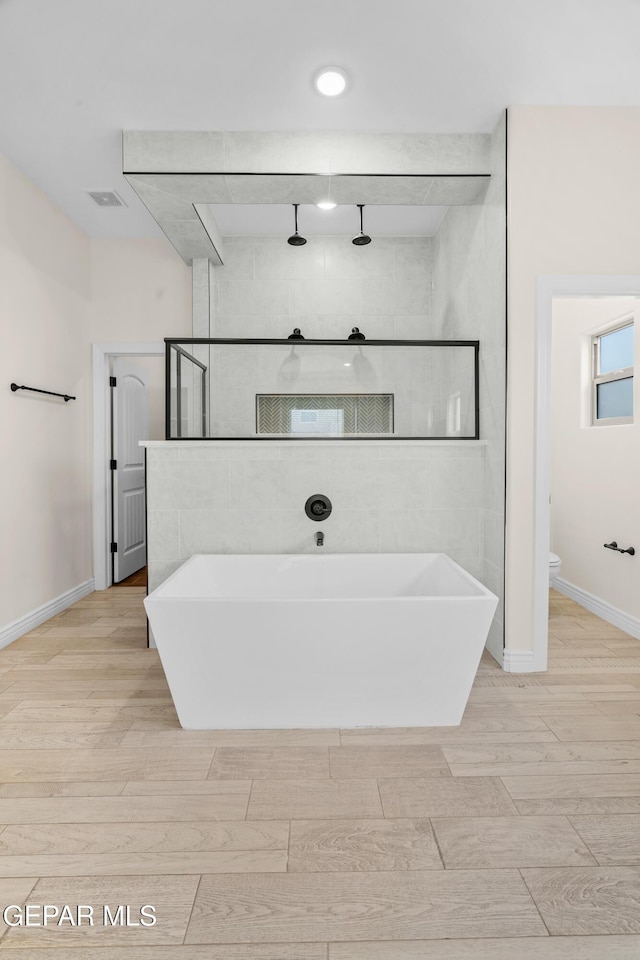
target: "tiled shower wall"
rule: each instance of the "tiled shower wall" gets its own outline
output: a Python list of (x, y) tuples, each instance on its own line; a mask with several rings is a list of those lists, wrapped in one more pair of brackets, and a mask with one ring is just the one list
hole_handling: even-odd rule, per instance
[[(287, 337), (296, 325), (307, 338), (346, 339), (355, 325), (370, 339), (439, 339), (440, 323), (432, 316), (432, 239), (404, 237), (375, 238), (370, 245), (356, 248), (348, 237), (309, 237), (306, 246), (292, 248), (283, 237), (225, 237), (224, 265), (212, 269), (213, 303), (210, 317), (214, 337)], [(460, 388), (462, 413), (460, 435), (469, 434), (473, 406), (472, 359), (468, 351), (424, 351), (417, 362), (417, 377), (408, 375), (416, 363), (392, 349), (364, 351), (368, 375), (365, 383), (354, 383), (355, 364), (345, 372), (340, 354), (323, 359), (315, 349), (311, 366), (305, 356), (295, 382), (279, 386), (282, 357), (269, 347), (219, 348), (211, 362), (210, 429), (211, 436), (249, 437), (255, 434), (255, 393), (299, 392), (326, 393), (336, 389), (395, 394), (396, 433), (411, 436), (447, 435), (447, 402), (456, 384)], [(241, 377), (247, 365), (251, 376)], [(239, 354), (232, 359), (232, 348)]]
[(431, 256), (432, 242), (430, 238), (377, 238), (369, 246), (355, 247), (347, 237), (309, 237), (305, 247), (288, 246), (285, 237), (225, 237), (224, 266), (214, 268), (214, 301), (211, 337), (287, 337), (296, 325), (307, 338), (346, 339), (353, 326), (359, 326), (368, 338), (429, 339), (437, 330), (431, 319)]
[(505, 439), (506, 382), (506, 118), (501, 121), (492, 138), (492, 174), (484, 205), (451, 207), (433, 241), (433, 293), (432, 316), (443, 338), (474, 338), (480, 340), (480, 436), (486, 440), (484, 489), (485, 495), (482, 507), (483, 575), (479, 578), (501, 599), (487, 643), (491, 651), (501, 663), (503, 646)]
[[(375, 238), (370, 245), (356, 248), (348, 237), (309, 237), (306, 246), (292, 248), (283, 237), (234, 237), (225, 239), (224, 265), (212, 269), (213, 303), (211, 313), (213, 337), (287, 337), (296, 325), (307, 338), (346, 339), (355, 325), (370, 339), (428, 339), (440, 337), (439, 326), (432, 317), (432, 239), (404, 237)], [(450, 351), (424, 353), (418, 362), (419, 376), (411, 378), (403, 356), (404, 369), (396, 372), (399, 350), (367, 352), (365, 347), (368, 375), (366, 383), (352, 383), (355, 365), (345, 372), (341, 356), (322, 358), (316, 349), (312, 366), (317, 375), (309, 380), (309, 358), (302, 366), (295, 384), (287, 384), (284, 392), (329, 392), (339, 387), (339, 373), (343, 374), (345, 391), (392, 392), (396, 399), (396, 433), (412, 436), (446, 435), (447, 398), (453, 381), (461, 383), (463, 418), (461, 434), (468, 434), (473, 402), (473, 381), (469, 354), (449, 356)], [(211, 385), (209, 430), (212, 436), (250, 437), (255, 434), (255, 393), (278, 393), (281, 358), (269, 347), (235, 348), (243, 354), (231, 361), (231, 348), (218, 348)], [(248, 363), (251, 375), (248, 380), (240, 375)]]
[[(224, 268), (211, 271), (213, 298), (209, 330), (212, 337), (284, 337), (297, 325), (307, 337), (344, 337), (355, 324), (370, 337), (479, 339), (481, 343), (481, 429), (486, 441), (347, 441), (173, 442), (149, 449), (149, 558), (151, 590), (193, 552), (315, 552), (313, 533), (320, 527), (326, 535), (326, 551), (445, 551), (502, 597), (504, 462), (505, 260), (504, 131), (499, 129), (492, 143), (492, 179), (485, 207), (451, 209), (434, 240), (379, 239), (358, 251), (348, 239), (314, 238), (297, 251), (280, 238), (227, 238)], [(420, 138), (420, 147), (407, 148), (402, 137), (373, 135), (357, 139), (359, 153), (340, 159), (344, 135), (319, 135), (308, 145), (304, 135), (282, 135), (282, 155), (272, 156), (270, 136), (255, 134), (250, 153), (241, 163), (231, 152), (225, 169), (315, 171), (322, 166), (322, 144), (329, 150), (334, 169), (382, 173), (487, 172), (487, 138), (446, 138), (446, 154), (424, 152), (434, 138)], [(304, 516), (304, 502), (311, 493), (328, 493), (335, 507), (330, 520), (318, 526)], [(502, 649), (502, 603), (489, 642), (497, 657)]]
[[(189, 556), (198, 553), (317, 553), (313, 534), (320, 529), (325, 533), (324, 552), (446, 552), (476, 576), (482, 577), (482, 517), (484, 466), (484, 445), (474, 441), (322, 441), (214, 441), (147, 443), (149, 590), (154, 589)], [(328, 494), (334, 507), (331, 517), (317, 524), (304, 514), (305, 500), (313, 493)]]

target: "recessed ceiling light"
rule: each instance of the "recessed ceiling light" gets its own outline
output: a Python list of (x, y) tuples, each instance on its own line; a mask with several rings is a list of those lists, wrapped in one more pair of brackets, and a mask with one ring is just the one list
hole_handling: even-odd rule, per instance
[(331, 210), (333, 209), (338, 205), (334, 202), (330, 201), (321, 201), (316, 204), (319, 209), (324, 210)]
[(348, 74), (342, 68), (335, 66), (328, 66), (322, 68), (316, 73), (314, 81), (316, 89), (322, 94), (329, 97), (334, 97), (342, 94), (345, 90), (348, 83)]

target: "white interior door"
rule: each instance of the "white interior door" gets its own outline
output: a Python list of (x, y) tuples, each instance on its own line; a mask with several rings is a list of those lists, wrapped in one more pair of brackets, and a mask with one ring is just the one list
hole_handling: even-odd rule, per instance
[(112, 451), (113, 513), (113, 582), (118, 583), (146, 565), (146, 521), (144, 448), (139, 446), (139, 440), (149, 439), (149, 405), (148, 388), (145, 371), (127, 358), (116, 358), (113, 369), (116, 384), (112, 388), (112, 417), (113, 439)]

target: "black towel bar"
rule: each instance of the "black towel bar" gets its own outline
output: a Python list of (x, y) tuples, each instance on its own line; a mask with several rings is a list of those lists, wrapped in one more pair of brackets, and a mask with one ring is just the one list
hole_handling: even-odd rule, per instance
[(626, 553), (632, 556), (636, 555), (635, 554), (635, 550), (633, 546), (623, 549), (618, 546), (616, 541), (613, 541), (610, 543), (602, 545), (607, 549), (610, 549), (619, 552), (623, 554)]
[(12, 392), (16, 392), (18, 390), (25, 390), (63, 398), (65, 402), (76, 399), (76, 397), (71, 395), (54, 392), (37, 388), (33, 388), (15, 383), (11, 383), (10, 386)]

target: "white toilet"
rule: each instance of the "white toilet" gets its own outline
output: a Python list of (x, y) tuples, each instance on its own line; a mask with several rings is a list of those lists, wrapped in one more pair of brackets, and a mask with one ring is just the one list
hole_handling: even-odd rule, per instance
[(561, 559), (555, 554), (551, 552), (549, 554), (549, 584), (552, 585), (555, 579), (559, 576), (561, 565)]

